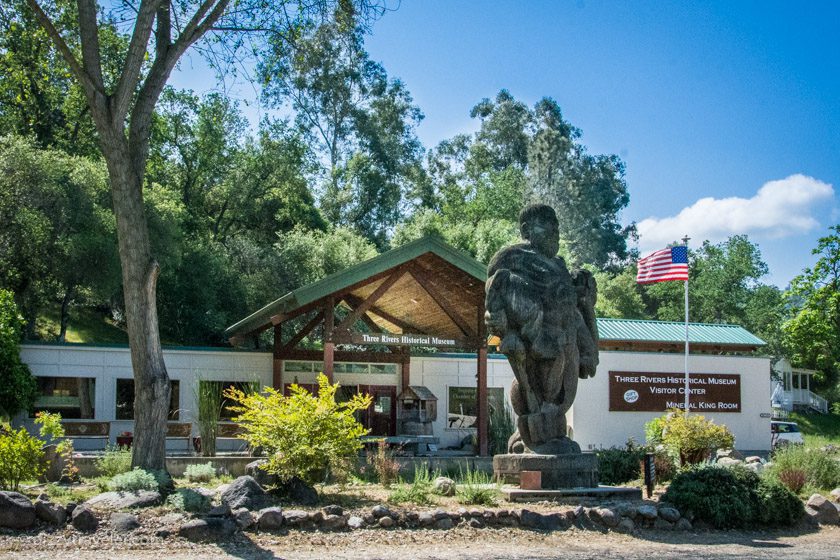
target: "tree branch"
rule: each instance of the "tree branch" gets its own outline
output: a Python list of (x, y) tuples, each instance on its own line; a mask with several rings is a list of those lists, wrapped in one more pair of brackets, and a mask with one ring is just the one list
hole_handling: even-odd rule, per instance
[(83, 63), (91, 79), (95, 83), (97, 90), (104, 93), (104, 84), (102, 74), (100, 49), (98, 35), (97, 8), (95, 0), (77, 0), (79, 24), (79, 33), (81, 42), (82, 56)]
[(157, 13), (156, 34), (155, 38), (156, 48), (156, 58), (164, 57), (171, 44), (171, 33), (172, 29), (171, 12), (171, 0), (164, 0), (159, 7)]

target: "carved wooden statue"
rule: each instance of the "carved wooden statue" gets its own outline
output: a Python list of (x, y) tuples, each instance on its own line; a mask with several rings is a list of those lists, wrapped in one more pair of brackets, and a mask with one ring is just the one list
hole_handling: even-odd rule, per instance
[(581, 452), (579, 445), (567, 437), (566, 415), (576, 396), (578, 379), (594, 376), (598, 362), (597, 333), (594, 310), (596, 298), (596, 284), (590, 272), (583, 270), (571, 275), (562, 257), (557, 256), (559, 245), (558, 220), (551, 206), (536, 204), (526, 207), (520, 214), (520, 233), (525, 242), (504, 248), (496, 254), (489, 265), (486, 289), (486, 323), (490, 332), (501, 338), (500, 351), (507, 356), (515, 375), (510, 394), (512, 406), (517, 416), (517, 430), (509, 440), (508, 453), (560, 454)]

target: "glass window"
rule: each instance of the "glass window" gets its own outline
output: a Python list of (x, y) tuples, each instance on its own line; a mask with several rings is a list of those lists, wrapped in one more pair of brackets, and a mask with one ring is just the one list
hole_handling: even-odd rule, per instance
[[(448, 409), (447, 428), (474, 428), (477, 415), (477, 387), (448, 387)], [(488, 389), (488, 414), (492, 415), (494, 410), (504, 410), (504, 389), (492, 387)]]
[[(116, 411), (115, 418), (118, 420), (134, 420), (134, 400), (135, 396), (134, 383), (134, 379), (116, 379)], [(170, 380), (171, 391), (168, 420), (178, 420), (180, 415), (180, 383), (176, 380)]]
[(290, 361), (285, 361), (284, 364), (284, 371), (292, 373), (311, 372), (313, 364), (312, 362)]
[(69, 419), (91, 419), (95, 417), (95, 379), (84, 377), (36, 377), (36, 381), (39, 395), (33, 405), (32, 416), (41, 411), (61, 414), (62, 418)]
[(398, 364), (370, 364), (370, 373), (375, 374), (396, 374), (398, 370)]

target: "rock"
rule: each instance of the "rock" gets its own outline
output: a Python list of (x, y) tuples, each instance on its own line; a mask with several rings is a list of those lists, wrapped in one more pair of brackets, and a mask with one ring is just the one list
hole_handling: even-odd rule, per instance
[(473, 528), (480, 528), (484, 527), (484, 523), (478, 519), (476, 518), (472, 518), (468, 520), (468, 525)]
[(743, 460), (744, 458), (743, 454), (738, 451), (734, 449), (718, 449), (716, 455), (718, 459), (723, 458), (729, 458), (737, 460)]
[(364, 527), (365, 523), (363, 518), (358, 516), (351, 516), (347, 521), (348, 527), (352, 529), (360, 529)]
[(836, 502), (840, 502), (840, 488), (835, 488), (835, 489), (831, 491), (830, 495), (832, 500)]
[(245, 475), (239, 477), (230, 483), (229, 487), (221, 494), (221, 502), (229, 506), (231, 510), (245, 507), (252, 510), (264, 507), (269, 502), (269, 497), (265, 490), (251, 476)]
[(427, 527), (433, 525), (435, 521), (435, 518), (432, 512), (425, 511), (427, 512), (421, 512), (418, 517), (418, 522), (421, 527)]
[(36, 516), (43, 521), (52, 525), (62, 526), (66, 523), (68, 516), (66, 509), (60, 505), (51, 503), (47, 500), (43, 500), (39, 498), (34, 504)]
[[(483, 517), (483, 512), (481, 509), (477, 508), (473, 508), (468, 511), (469, 516), (474, 517)], [(461, 517), (466, 517), (465, 515), (461, 515)]]
[(749, 456), (744, 459), (745, 464), (762, 463), (762, 464), (765, 462), (761, 457), (757, 456)]
[(236, 531), (236, 524), (228, 518), (217, 518), (195, 519), (184, 524), (178, 530), (179, 536), (193, 542), (211, 542), (225, 539), (230, 537)]
[(585, 514), (585, 510), (583, 506), (579, 505), (572, 510), (575, 518), (579, 518), (583, 516)]
[(273, 493), (283, 497), (294, 503), (309, 506), (317, 505), (319, 501), (317, 491), (298, 477), (294, 477), (284, 483), (279, 484)]
[(449, 518), (449, 514), (445, 511), (441, 509), (436, 509), (433, 513), (435, 520), (439, 520), (447, 518)]
[(756, 474), (760, 474), (764, 471), (765, 465), (759, 462), (754, 462), (756, 463), (750, 463), (745, 465), (746, 468), (756, 473)]
[(444, 496), (454, 496), (456, 492), (456, 485), (455, 481), (447, 477), (440, 476), (436, 478), (433, 484), (433, 491), (437, 494)]
[(322, 512), (326, 515), (336, 515), (340, 516), (344, 514), (343, 508), (337, 505), (328, 505), (322, 508)]
[(268, 531), (280, 529), (283, 525), (284, 519), (282, 508), (278, 507), (271, 507), (260, 510), (257, 516), (257, 525), (261, 531)]
[(305, 524), (309, 522), (310, 518), (309, 513), (303, 510), (287, 510), (283, 512), (284, 522), (289, 525), (294, 526), (300, 526)]
[(342, 515), (329, 514), (324, 516), (323, 520), (320, 525), (321, 529), (328, 531), (337, 531), (346, 528), (347, 524), (347, 518)]
[(110, 509), (124, 509), (148, 507), (160, 504), (162, 501), (162, 497), (160, 493), (155, 491), (144, 491), (135, 492), (106, 492), (93, 497), (86, 501), (84, 505), (88, 507), (102, 507)]
[(608, 527), (612, 528), (616, 527), (619, 523), (621, 518), (612, 510), (608, 508), (596, 508), (592, 511), (596, 514), (595, 515), (602, 523)]
[(5, 527), (13, 529), (26, 529), (35, 523), (36, 517), (35, 505), (25, 496), (17, 492), (0, 491), (0, 527)]
[(689, 520), (682, 516), (676, 523), (674, 529), (680, 531), (691, 531), (693, 528), (692, 524)]
[(742, 465), (745, 463), (740, 460), (728, 457), (722, 457), (717, 459), (717, 465), (727, 467)]
[(255, 520), (253, 514), (246, 508), (240, 508), (232, 512), (233, 519), (236, 524), (240, 529), (245, 530), (250, 528), (255, 525)]
[(226, 504), (222, 504), (217, 506), (212, 507), (205, 515), (208, 517), (226, 517), (231, 515), (232, 511), (230, 506)]
[(666, 521), (671, 523), (675, 523), (681, 517), (680, 513), (677, 509), (670, 507), (661, 507), (658, 511), (659, 516)]
[(162, 525), (176, 525), (180, 523), (184, 520), (184, 516), (179, 513), (169, 513), (158, 518), (158, 522)]
[(378, 520), (378, 525), (383, 528), (389, 528), (393, 526), (394, 525), (394, 521), (390, 516), (386, 515), (381, 517)]
[(520, 512), (520, 524), (524, 527), (546, 531), (558, 530), (561, 526), (561, 520), (558, 514), (543, 514), (524, 509)]
[(207, 498), (211, 500), (216, 495), (216, 491), (201, 487), (197, 487), (193, 488), (190, 488), (190, 490)]
[(141, 527), (137, 516), (130, 513), (115, 512), (110, 515), (109, 522), (111, 528), (118, 532), (128, 532)]
[(633, 519), (638, 515), (637, 509), (634, 505), (627, 503), (621, 503), (616, 505), (613, 509), (617, 515)]
[(658, 516), (658, 512), (655, 506), (649, 505), (644, 505), (636, 507), (638, 515), (645, 519), (652, 520), (656, 519)]
[(95, 531), (98, 527), (99, 522), (92, 510), (85, 505), (80, 505), (75, 508), (72, 514), (72, 525), (78, 530), (84, 532), (90, 532)]
[(661, 530), (673, 530), (674, 524), (661, 518), (657, 518), (654, 522), (654, 528)]
[(823, 525), (833, 524), (834, 525), (840, 524), (840, 513), (835, 505), (819, 494), (813, 494), (806, 503), (806, 512), (811, 519)]
[(72, 502), (68, 502), (65, 506), (68, 516), (70, 516), (77, 505), (76, 503), (71, 501)]
[(375, 505), (371, 510), (371, 515), (375, 518), (380, 518), (386, 516), (391, 516), (392, 514), (390, 510), (386, 506), (382, 505)]
[(435, 527), (442, 530), (448, 530), (454, 527), (454, 522), (451, 518), (447, 517), (447, 518), (436, 520)]
[(616, 530), (623, 533), (632, 533), (635, 529), (635, 523), (631, 518), (625, 517), (620, 520), (618, 525), (616, 526)]
[(313, 511), (308, 514), (309, 521), (315, 524), (319, 524), (324, 520), (324, 515), (322, 511)]
[(267, 459), (258, 459), (246, 465), (245, 470), (246, 474), (250, 476), (259, 484), (264, 487), (267, 486), (276, 486), (279, 482), (279, 481), (276, 475), (269, 473), (261, 467), (268, 463)]

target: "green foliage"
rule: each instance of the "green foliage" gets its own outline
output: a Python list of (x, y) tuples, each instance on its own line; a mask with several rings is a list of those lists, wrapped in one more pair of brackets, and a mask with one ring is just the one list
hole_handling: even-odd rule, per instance
[(498, 491), (498, 484), (494, 483), (492, 475), (467, 466), (466, 470), (461, 472), (456, 491), (457, 501), (462, 504), (469, 505), (474, 505), (495, 506), (497, 503)]
[(665, 416), (656, 417), (647, 422), (644, 427), (645, 431), (646, 443), (650, 446), (662, 445), (662, 438), (668, 416), (664, 415)]
[(775, 481), (763, 479), (759, 484), (757, 491), (761, 505), (759, 512), (761, 522), (768, 525), (789, 526), (799, 521), (804, 516), (804, 507), (802, 502), (795, 493), (785, 486)]
[(62, 418), (59, 413), (52, 413), (40, 411), (36, 414), (35, 422), (39, 426), (39, 434), (43, 440), (59, 440), (56, 444), (56, 453), (61, 456), (64, 463), (62, 471), (62, 477), (69, 480), (75, 481), (79, 481), (79, 472), (74, 462), (73, 458), (74, 450), (72, 439), (65, 439), (65, 430), (61, 423)]
[(432, 496), (434, 479), (438, 473), (431, 473), (427, 465), (415, 465), (414, 477), (411, 484), (400, 483), (389, 496), (388, 501), (395, 504), (406, 503), (411, 503), (421, 505), (430, 505), (434, 503)]
[(198, 429), (201, 440), (201, 452), (204, 457), (215, 456), (217, 435), (222, 406), (222, 393), (224, 389), (221, 382), (199, 379), (196, 388), (197, 393), (196, 398), (198, 405)]
[(196, 464), (188, 465), (185, 471), (185, 477), (191, 482), (210, 482), (216, 475), (216, 471), (210, 462), (203, 464)]
[(158, 474), (144, 470), (136, 466), (133, 470), (115, 475), (108, 483), (108, 488), (113, 491), (137, 492), (143, 490), (156, 491), (160, 490), (160, 477)]
[(375, 474), (377, 480), (383, 487), (388, 488), (399, 478), (400, 467), (400, 463), (394, 459), (393, 454), (389, 449), (384, 439), (378, 441), (375, 453), (366, 456), (367, 469)]
[(166, 503), (170, 506), (177, 510), (192, 513), (199, 513), (208, 510), (211, 505), (210, 499), (206, 496), (195, 490), (190, 488), (179, 488), (167, 497)]
[(233, 387), (225, 391), (225, 397), (238, 404), (229, 408), (239, 414), (233, 419), (245, 428), (243, 438), (253, 447), (263, 447), (268, 457), (267, 470), (284, 481), (296, 476), (309, 483), (323, 481), (331, 470), (342, 468), (345, 460), (356, 455), (362, 446), (359, 438), (369, 432), (354, 417), (355, 412), (368, 408), (373, 400), (369, 395), (354, 395), (348, 402), (336, 403), (335, 394), (339, 384), (332, 385), (322, 373), (318, 378), (319, 391), (316, 397), (298, 385), (292, 385), (289, 397), (272, 388), (266, 386), (263, 393), (246, 393)]
[(813, 488), (830, 491), (840, 485), (840, 463), (836, 454), (818, 449), (797, 445), (788, 445), (778, 449), (774, 453), (769, 471), (770, 475), (781, 481), (788, 479), (791, 471), (800, 471), (805, 472), (806, 484)]
[(21, 482), (36, 479), (43, 473), (44, 469), (42, 462), (44, 454), (42, 450), (43, 442), (32, 436), (22, 427), (15, 431), (7, 424), (0, 424), (0, 488), (7, 490), (17, 491)]
[[(802, 433), (806, 446), (811, 447), (817, 447), (829, 445), (840, 446), (840, 410), (827, 414), (809, 414), (791, 413), (790, 419), (798, 424)], [(837, 402), (834, 406), (839, 406)]]
[(0, 418), (5, 417), (9, 418), (21, 410), (28, 410), (32, 405), (37, 395), (37, 388), (35, 380), (26, 364), (21, 361), (19, 351), (19, 343), (24, 320), (18, 312), (11, 292), (0, 289), (0, 380)]
[(488, 432), (489, 446), (489, 451), (491, 455), (506, 453), (509, 439), (515, 431), (512, 409), (505, 402), (504, 407), (498, 407), (492, 408), (489, 417), (489, 428)]
[(127, 447), (111, 445), (109, 444), (102, 455), (96, 459), (96, 469), (100, 476), (112, 478), (117, 475), (131, 471), (131, 450)]
[(639, 479), (641, 475), (640, 463), (644, 458), (646, 450), (630, 439), (626, 444), (625, 448), (616, 447), (598, 450), (596, 454), (599, 462), (599, 481), (604, 484), (611, 485), (622, 484)]
[[(649, 422), (646, 426), (646, 432), (653, 441), (660, 440), (671, 454), (679, 458), (682, 465), (697, 463), (705, 460), (712, 450), (720, 448), (730, 448), (734, 446), (734, 437), (725, 425), (719, 426), (699, 414), (693, 413), (686, 415), (681, 409), (674, 409), (667, 413), (660, 419)], [(656, 432), (660, 427), (662, 431)]]

